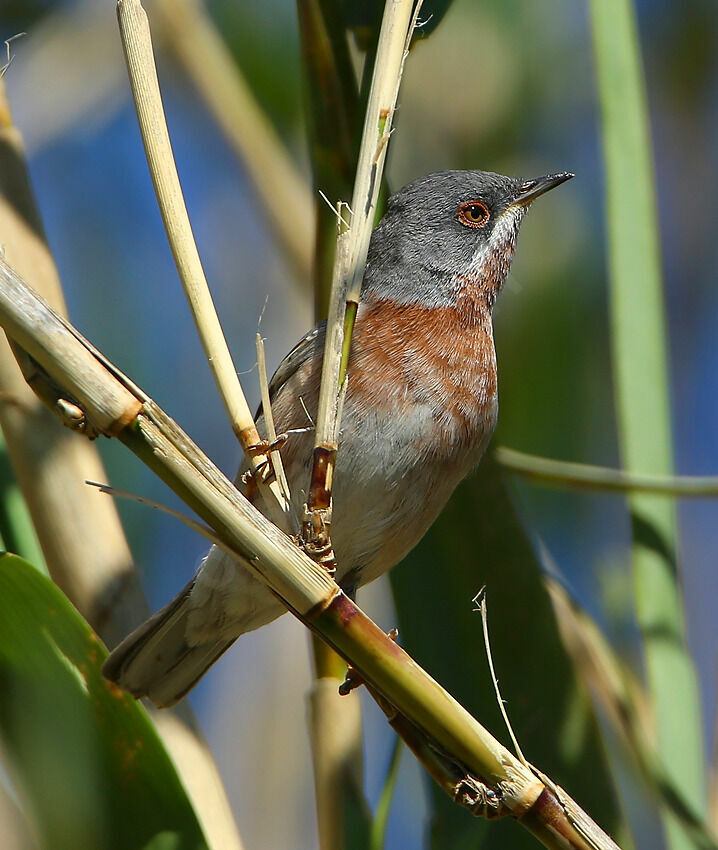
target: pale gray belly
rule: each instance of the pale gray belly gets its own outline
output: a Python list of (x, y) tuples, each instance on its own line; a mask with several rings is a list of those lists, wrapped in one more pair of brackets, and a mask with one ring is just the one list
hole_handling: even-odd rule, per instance
[[(390, 409), (361, 414), (348, 402), (345, 407), (334, 481), (331, 537), (337, 558), (337, 579), (361, 585), (373, 580), (396, 564), (418, 543), (443, 508), (454, 489), (479, 460), (493, 431), (496, 413), (493, 406), (477, 424), (471, 441), (432, 440), (431, 435), (437, 433), (433, 410), (427, 405), (404, 406), (401, 415)], [(293, 461), (286, 465), (296, 511), (301, 512), (309, 479), (313, 440), (313, 433), (289, 437), (301, 441), (287, 454)]]
[[(494, 429), (496, 405), (487, 406), (472, 432), (473, 439), (431, 441), (430, 436), (438, 434), (432, 409), (421, 404), (403, 406), (401, 417), (389, 407), (361, 416), (348, 397), (345, 408), (334, 482), (333, 522), (331, 533), (337, 559), (337, 577), (347, 588), (368, 583), (395, 565), (417, 544), (442, 509), (456, 486), (480, 459)], [(192, 594), (192, 607), (187, 636), (191, 643), (220, 637), (230, 640), (279, 616), (285, 608), (258, 579), (214, 546), (199, 572)], [(301, 517), (310, 473), (314, 434), (292, 434), (282, 450), (295, 511)], [(274, 412), (280, 431), (304, 426), (306, 418), (301, 405), (282, 406), (281, 399)], [(262, 511), (261, 497), (255, 502)]]

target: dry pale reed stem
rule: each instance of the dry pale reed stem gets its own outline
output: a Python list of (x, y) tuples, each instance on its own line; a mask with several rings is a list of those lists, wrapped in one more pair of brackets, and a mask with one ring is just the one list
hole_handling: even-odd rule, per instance
[(315, 447), (336, 448), (338, 428), (337, 403), (342, 346), (344, 337), (344, 314), (346, 306), (345, 296), (346, 290), (346, 271), (348, 264), (350, 245), (350, 236), (341, 214), (347, 207), (340, 203), (337, 224), (338, 229), (331, 291), (332, 295), (329, 305), (317, 415), (315, 426)]
[[(342, 403), (348, 385), (343, 373), (346, 327), (350, 335), (358, 298), (352, 306), (347, 306), (347, 286), (352, 277), (352, 261), (360, 263), (362, 276), (366, 258), (365, 242), (368, 247), (382, 174), (386, 148), (408, 40), (413, 29), (411, 18), (412, 2), (388, 0), (383, 17), (354, 190), (355, 214), (351, 216), (351, 229), (348, 233), (344, 214), (350, 211), (340, 199), (337, 210), (337, 243), (334, 261), (317, 416), (313, 465), (302, 529), (306, 551), (331, 572), (336, 566), (331, 539), (331, 496)], [(336, 847), (343, 828), (337, 809), (328, 810), (322, 801), (328, 787), (327, 776), (341, 769), (345, 759), (341, 749), (324, 743), (313, 733), (313, 755), (321, 844), (322, 848)], [(317, 673), (325, 676), (330, 670), (337, 674), (337, 665), (330, 651), (315, 642), (314, 651)], [(347, 712), (358, 712), (358, 703), (336, 706), (339, 719)], [(360, 738), (358, 729), (352, 746), (359, 747)], [(327, 685), (320, 678), (314, 686), (318, 689)], [(356, 701), (356, 694), (348, 698)], [(349, 308), (349, 325), (346, 317)]]
[(292, 266), (303, 283), (309, 283), (312, 273), (312, 250), (314, 242), (314, 213), (312, 197), (307, 181), (300, 173), (255, 98), (225, 43), (200, 0), (154, 0), (152, 8), (163, 31), (167, 45), (177, 57), (226, 138), (241, 160), (255, 192)]
[(347, 300), (358, 303), (367, 255), (383, 173), (384, 164), (405, 60), (408, 54), (410, 41), (421, 9), (421, 2), (417, 3), (412, 17), (412, 0), (387, 0), (377, 50), (375, 69), (368, 101), (352, 201), (350, 236), (350, 259)]
[[(318, 637), (313, 636), (311, 642), (314, 665), (314, 684), (310, 695), (308, 716), (320, 850), (344, 850), (347, 827), (346, 799), (355, 798), (358, 806), (362, 796), (361, 777), (363, 770), (361, 712), (358, 692), (340, 697), (339, 688), (346, 675), (347, 667), (343, 659)], [(307, 553), (329, 570), (335, 570), (335, 560), (329, 534), (331, 523), (331, 476), (336, 445), (336, 434), (316, 433), (312, 478), (301, 532)], [(335, 427), (339, 419), (338, 410), (327, 416), (327, 405), (336, 406), (340, 358), (335, 358), (332, 363), (333, 369), (320, 385), (319, 414), (324, 427)], [(341, 334), (344, 297), (330, 301), (326, 334)], [(339, 230), (336, 251), (340, 258), (334, 267), (334, 274), (345, 265), (341, 257), (346, 247), (346, 234), (339, 202), (337, 226)], [(332, 462), (332, 468), (324, 468), (323, 463)], [(341, 338), (335, 342), (341, 352)]]
[[(334, 572), (336, 563), (331, 540), (331, 497), (342, 404), (347, 388), (346, 365), (352, 328), (357, 309), (358, 291), (353, 302), (348, 303), (347, 289), (353, 274), (363, 275), (394, 108), (396, 103), (404, 59), (415, 20), (411, 20), (412, 2), (387, 1), (383, 18), (355, 182), (353, 215), (339, 199), (337, 210), (337, 242), (334, 260), (317, 416), (313, 462), (302, 529), (302, 536), (306, 551), (327, 569)], [(310, 716), (318, 819), (322, 849), (341, 847), (340, 838), (345, 831), (341, 806), (327, 807), (324, 798), (331, 797), (331, 776), (343, 770), (346, 756), (334, 735), (324, 742), (316, 730), (316, 717)], [(346, 720), (359, 715), (358, 695), (351, 694), (345, 703), (334, 706), (337, 721), (355, 729), (355, 738), (345, 738), (345, 746), (361, 749), (361, 727)], [(328, 648), (314, 640), (314, 657), (317, 675), (340, 674), (341, 663)], [(317, 678), (315, 692), (326, 689), (328, 680), (335, 688), (338, 680)], [(339, 792), (352, 778), (345, 776), (344, 782), (334, 783)], [(347, 229), (345, 216), (351, 219), (351, 231)]]
[(354, 188), (350, 228), (346, 233), (340, 205), (338, 243), (335, 258), (316, 427), (314, 459), (302, 534), (328, 565), (334, 566), (334, 559), (329, 539), (332, 480), (337, 444), (343, 383), (350, 340), (382, 176), (388, 141), (405, 58), (419, 9), (412, 15), (413, 0), (387, 0), (381, 27)]
[[(258, 332), (256, 338), (257, 364), (261, 395), (263, 413), (269, 446), (274, 446), (277, 442), (277, 435), (272, 410), (267, 372), (264, 342), (261, 336)], [(286, 502), (290, 502), (291, 495), (279, 449), (269, 450), (269, 455), (273, 471), (276, 477)]]
[[(264, 463), (266, 456), (252, 447), (260, 446), (260, 438), (237, 375), (211, 296), (194, 239), (175, 164), (163, 109), (153, 53), (147, 16), (139, 0), (119, 0), (117, 7), (121, 36), (141, 133), (158, 202), (176, 264), (207, 358), (229, 418), (252, 467), (256, 469)], [(282, 496), (278, 483), (274, 481), (266, 485), (259, 474), (258, 481), (272, 518), (281, 527), (288, 528), (289, 505)]]

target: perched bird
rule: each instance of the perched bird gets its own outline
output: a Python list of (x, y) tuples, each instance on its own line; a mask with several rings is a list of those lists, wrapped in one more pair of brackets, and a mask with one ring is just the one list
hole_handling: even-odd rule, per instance
[[(334, 479), (331, 535), (337, 562), (337, 580), (347, 592), (373, 580), (399, 562), (421, 539), (459, 483), (478, 463), (491, 437), (497, 419), (497, 375), (491, 311), (510, 267), (519, 227), (529, 205), (536, 198), (574, 175), (564, 172), (526, 181), (480, 171), (446, 171), (417, 179), (389, 199), (384, 217), (373, 232), (353, 337)], [(169, 706), (181, 698), (239, 635), (264, 625), (286, 610), (258, 579), (217, 547), (212, 547), (191, 582), (174, 600), (126, 638), (110, 655), (103, 669), (105, 676), (136, 696), (146, 696), (158, 706)], [(316, 414), (324, 340), (323, 323), (308, 333), (282, 362), (269, 385), (277, 432), (300, 430)], [(313, 433), (291, 433), (281, 451), (295, 509), (300, 517), (312, 464)], [(265, 513), (260, 495), (252, 495), (256, 506)], [(263, 416), (256, 421), (263, 437)]]

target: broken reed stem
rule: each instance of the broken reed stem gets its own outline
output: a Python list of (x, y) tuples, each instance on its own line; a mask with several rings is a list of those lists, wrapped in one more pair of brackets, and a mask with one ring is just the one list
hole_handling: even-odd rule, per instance
[(516, 755), (522, 763), (528, 764), (525, 758), (515, 734), (509, 718), (505, 703), (501, 696), (499, 684), (494, 665), (488, 626), (488, 616), (485, 589), (482, 589), (473, 600), (476, 605), (478, 601), (478, 611), (481, 617), (484, 642), (488, 665), (499, 709), (512, 742)]
[[(117, 0), (118, 22), (142, 139), (160, 210), (180, 278), (210, 367), (231, 423), (252, 468), (256, 470), (267, 462), (266, 454), (256, 448), (262, 443), (240, 384), (212, 299), (195, 242), (174, 159), (163, 108), (153, 53), (148, 19), (140, 0)], [(266, 485), (261, 474), (256, 477), (270, 514), (276, 525), (293, 532), (290, 507), (275, 479)]]
[[(411, 19), (412, 0), (387, 0), (379, 38), (379, 48), (373, 71), (372, 90), (368, 103), (354, 190), (353, 214), (340, 199), (337, 204), (337, 235), (327, 320), (312, 469), (302, 527), (302, 538), (305, 551), (333, 575), (337, 568), (331, 538), (333, 476), (343, 399), (347, 389), (347, 370), (350, 341), (358, 304), (358, 289), (354, 301), (348, 300), (348, 288), (354, 276), (363, 277), (393, 112), (398, 91), (404, 59), (415, 21)], [(340, 747), (329, 748), (313, 736), (313, 756), (321, 850), (343, 846), (335, 840), (342, 835), (343, 806), (328, 809), (322, 801), (331, 785), (326, 782), (327, 775), (341, 770), (344, 755)], [(325, 688), (328, 679), (336, 689), (342, 680), (346, 669), (342, 661), (326, 644), (314, 639), (312, 643), (315, 669), (315, 689)], [(348, 723), (344, 715), (358, 713), (358, 695), (351, 694), (335, 709), (339, 722)], [(354, 747), (360, 750), (360, 730), (358, 726)], [(343, 796), (346, 790), (335, 783), (335, 792)]]
[(634, 473), (619, 469), (557, 460), (533, 455), (505, 447), (495, 449), (496, 460), (505, 468), (528, 478), (561, 487), (619, 492), (636, 491), (673, 496), (694, 497), (709, 497), (718, 496), (718, 476), (666, 476)]
[[(340, 199), (337, 204), (337, 238), (328, 311), (312, 470), (302, 526), (303, 545), (307, 554), (332, 573), (337, 569), (331, 538), (333, 472), (336, 457), (342, 402), (347, 389), (347, 370), (350, 341), (358, 303), (358, 292), (353, 302), (348, 299), (348, 287), (352, 277), (352, 260), (360, 263), (359, 280), (363, 276), (393, 112), (396, 101), (404, 58), (415, 20), (410, 21), (412, 3), (387, 0), (379, 38), (379, 54), (374, 64), (371, 96), (368, 103), (354, 190), (353, 214)], [(344, 755), (340, 747), (328, 748), (313, 737), (313, 759), (322, 850), (343, 846), (333, 838), (342, 834), (343, 807), (337, 806), (329, 810), (321, 802), (327, 791), (326, 775), (341, 768)], [(327, 679), (337, 688), (344, 676), (344, 662), (328, 646), (315, 638), (312, 643), (315, 669), (315, 689), (325, 688)], [(339, 722), (347, 723), (345, 714), (359, 713), (358, 694), (350, 694), (345, 699), (346, 705), (336, 705)], [(353, 745), (360, 750), (360, 727)], [(389, 118), (388, 124), (381, 119), (383, 110)]]
[[(305, 551), (331, 574), (335, 573), (336, 565), (330, 538), (331, 516), (331, 496), (333, 472), (337, 449), (338, 421), (337, 413), (340, 360), (335, 356), (328, 358), (328, 349), (341, 352), (343, 326), (342, 322), (343, 298), (332, 299), (329, 306), (323, 364), (319, 395), (312, 468), (305, 509), (302, 519), (302, 540)], [(348, 236), (341, 214), (338, 219), (339, 230), (336, 250), (332, 291), (342, 291), (341, 271), (344, 266), (348, 244)]]
[[(291, 540), (244, 498), (223, 474), (196, 448), (187, 435), (150, 400), (27, 287), (10, 266), (0, 256), (0, 325), (36, 359), (40, 369), (52, 376), (58, 399), (69, 397), (83, 411), (86, 430), (115, 435), (164, 480), (207, 523), (236, 556), (282, 600), (289, 609), (353, 665), (364, 681), (419, 729), (434, 746), (492, 789), (506, 809), (553, 850), (615, 850), (616, 845), (593, 824), (589, 825), (597, 837), (589, 844), (574, 824), (580, 814), (567, 815), (568, 804), (501, 745), (476, 720), (346, 597), (321, 567), (304, 554)], [(88, 370), (87, 358), (96, 360)]]
[[(277, 445), (277, 435), (272, 412), (271, 401), (266, 365), (266, 360), (264, 342), (261, 336), (258, 332), (256, 338), (257, 365), (260, 387), (263, 413), (267, 434), (267, 440), (270, 447)], [(280, 452), (278, 448), (268, 450), (273, 472), (276, 476), (283, 498), (288, 504), (291, 500), (291, 495)]]
[(307, 509), (303, 524), (303, 537), (310, 553), (324, 562), (330, 570), (335, 566), (330, 539), (332, 479), (337, 448), (342, 392), (345, 386), (351, 338), (381, 182), (388, 143), (404, 62), (421, 4), (412, 12), (413, 0), (386, 0), (357, 167), (348, 232), (339, 206), (337, 250), (335, 254), (329, 312), (325, 342), (312, 474), (307, 497)]

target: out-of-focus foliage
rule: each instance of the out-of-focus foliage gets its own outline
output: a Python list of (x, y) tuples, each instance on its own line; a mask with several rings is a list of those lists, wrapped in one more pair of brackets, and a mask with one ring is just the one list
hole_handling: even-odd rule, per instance
[(2, 555), (0, 565), (0, 734), (21, 799), (40, 839), (42, 850), (134, 850), (201, 850), (207, 846), (188, 798), (143, 706), (105, 681), (99, 671), (107, 654), (105, 648), (57, 587), (26, 562), (12, 555)]
[[(620, 818), (593, 711), (560, 638), (554, 613), (542, 579), (539, 564), (509, 499), (498, 467), (491, 458), (485, 458), (477, 475), (462, 485), (418, 551), (392, 575), (402, 637), (418, 661), (496, 736), (510, 746), (509, 736), (501, 717), (487, 663), (481, 618), (470, 600), (485, 587), (492, 654), (503, 698), (507, 701), (509, 717), (525, 756), (570, 792), (610, 834), (618, 834)], [(485, 848), (535, 848), (536, 839), (512, 824), (490, 825), (454, 805), (442, 791), (434, 789), (433, 849), (481, 846)], [(436, 574), (440, 574), (441, 592), (436, 591)]]
[(16, 552), (30, 562), (36, 565), (42, 572), (47, 573), (42, 552), (28, 510), (13, 473), (4, 439), (0, 433), (0, 495), (0, 545), (4, 550)]
[(8, 34), (3, 36), (8, 39), (21, 30), (10, 32), (13, 27), (26, 28), (32, 24), (55, 6), (54, 0), (4, 0), (1, 11), (3, 29), (8, 26)]
[[(611, 299), (611, 334), (618, 429), (624, 466), (633, 472), (646, 469), (665, 474), (673, 473), (672, 427), (667, 368), (667, 336), (652, 150), (638, 36), (631, 2), (595, 0), (591, 5), (606, 177), (606, 210)], [(636, 618), (642, 633), (647, 682), (656, 726), (656, 746), (670, 770), (673, 781), (681, 787), (698, 811), (705, 811), (706, 781), (700, 699), (693, 662), (687, 644), (681, 579), (676, 555), (679, 545), (674, 500), (634, 493), (628, 499), (632, 530)], [(693, 848), (694, 842), (670, 815), (665, 815), (667, 844), (674, 850)]]

